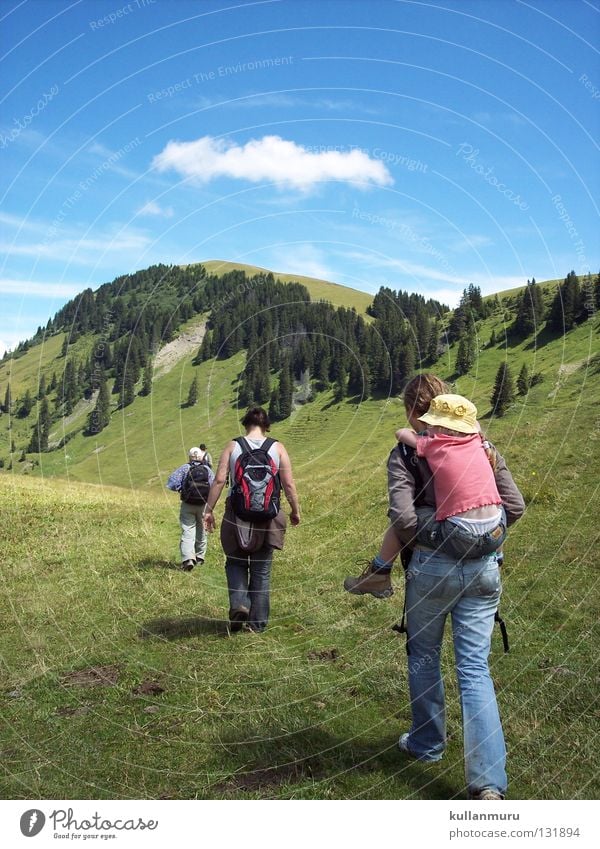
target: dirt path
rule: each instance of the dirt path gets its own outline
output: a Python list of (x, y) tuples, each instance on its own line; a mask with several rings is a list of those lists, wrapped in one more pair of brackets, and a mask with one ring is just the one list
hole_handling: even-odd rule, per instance
[(206, 321), (202, 321), (199, 325), (188, 329), (182, 332), (178, 337), (161, 348), (154, 360), (154, 369), (153, 378), (155, 379), (167, 373), (183, 358), (193, 353), (195, 354), (203, 339), (206, 327)]

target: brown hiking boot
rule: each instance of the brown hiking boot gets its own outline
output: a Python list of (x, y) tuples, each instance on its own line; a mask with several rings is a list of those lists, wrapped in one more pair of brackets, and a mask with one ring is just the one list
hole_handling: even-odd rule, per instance
[(344, 589), (349, 592), (355, 594), (370, 594), (377, 598), (389, 598), (394, 592), (391, 582), (391, 572), (379, 573), (373, 571), (373, 563), (371, 560), (366, 566), (360, 576), (356, 577), (347, 577), (344, 581)]

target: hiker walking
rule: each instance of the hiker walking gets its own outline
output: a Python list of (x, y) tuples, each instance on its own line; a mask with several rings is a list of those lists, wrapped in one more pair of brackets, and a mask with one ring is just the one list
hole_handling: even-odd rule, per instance
[(199, 446), (200, 451), (203, 455), (203, 460), (212, 470), (213, 464), (213, 460), (211, 454), (207, 451), (206, 444), (202, 443)]
[(181, 503), (180, 510), (181, 538), (180, 542), (181, 566), (183, 571), (191, 571), (195, 565), (203, 565), (207, 548), (207, 539), (204, 528), (204, 511), (209, 491), (214, 479), (214, 474), (204, 458), (205, 452), (196, 446), (189, 450), (188, 461), (173, 472), (168, 479), (167, 488), (180, 493)]
[[(485, 800), (503, 799), (507, 788), (505, 743), (493, 684), (488, 664), (492, 630), (501, 592), (501, 584), (497, 553), (470, 558), (456, 556), (418, 541), (418, 507), (436, 508), (433, 476), (425, 459), (418, 456), (413, 448), (400, 443), (391, 451), (388, 464), (389, 519), (406, 563), (406, 618), (408, 673), (412, 719), (410, 730), (399, 737), (398, 746), (407, 755), (426, 762), (440, 761), (446, 746), (445, 701), (440, 665), (445, 619), (451, 617), (455, 657), (462, 712), (465, 773), (469, 798)], [(404, 403), (409, 425), (417, 432), (425, 430), (420, 418), (426, 414), (434, 397), (448, 393), (448, 387), (434, 375), (422, 374), (412, 379), (404, 390)], [(494, 477), (509, 526), (519, 519), (525, 510), (524, 502), (502, 457), (496, 452)], [(389, 583), (391, 564), (372, 562), (361, 578), (346, 580), (372, 582), (375, 596), (382, 592), (382, 574)], [(363, 591), (370, 592), (368, 584), (362, 583)], [(405, 555), (412, 549), (409, 562)]]
[(242, 420), (246, 436), (233, 439), (226, 445), (220, 457), (214, 481), (208, 496), (205, 512), (205, 527), (211, 533), (215, 527), (214, 508), (228, 479), (231, 483), (221, 526), (221, 542), (226, 558), (225, 567), (229, 596), (229, 618), (231, 631), (237, 632), (244, 628), (255, 633), (264, 631), (268, 622), (270, 607), (270, 580), (273, 550), (283, 548), (286, 525), (286, 517), (280, 507), (280, 491), (282, 487), (291, 509), (290, 520), (295, 527), (300, 521), (300, 509), (289, 456), (283, 444), (267, 436), (271, 424), (266, 411), (259, 407), (251, 407)]

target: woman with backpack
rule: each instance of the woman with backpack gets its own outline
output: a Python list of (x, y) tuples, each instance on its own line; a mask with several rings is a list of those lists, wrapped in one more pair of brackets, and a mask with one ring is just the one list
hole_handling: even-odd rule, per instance
[[(495, 615), (501, 594), (500, 572), (496, 553), (472, 559), (456, 557), (416, 542), (418, 520), (417, 507), (436, 507), (433, 477), (426, 461), (400, 443), (391, 451), (388, 463), (389, 520), (400, 545), (413, 551), (406, 572), (406, 620), (408, 672), (412, 719), (411, 728), (400, 736), (398, 746), (406, 755), (425, 762), (440, 761), (446, 746), (445, 695), (440, 665), (445, 621), (450, 616), (462, 713), (465, 773), (469, 798), (480, 800), (499, 800), (504, 798), (507, 787), (505, 742), (488, 661)], [(448, 393), (448, 387), (435, 375), (421, 374), (412, 379), (404, 389), (404, 402), (408, 422), (415, 432), (423, 431), (421, 419), (427, 412), (434, 397)], [(496, 452), (494, 478), (510, 526), (523, 515), (525, 504), (502, 457)]]
[(226, 445), (219, 460), (214, 482), (209, 492), (204, 516), (205, 528), (209, 533), (215, 530), (214, 508), (228, 479), (230, 486), (221, 527), (221, 542), (226, 558), (225, 566), (229, 595), (229, 618), (231, 632), (243, 629), (254, 632), (263, 632), (267, 626), (270, 607), (270, 580), (273, 550), (283, 548), (286, 523), (285, 515), (280, 508), (280, 491), (282, 487), (291, 509), (290, 520), (295, 527), (300, 523), (300, 509), (289, 456), (282, 443), (267, 437), (271, 423), (265, 410), (259, 407), (251, 407), (241, 421), (246, 436), (234, 439)]

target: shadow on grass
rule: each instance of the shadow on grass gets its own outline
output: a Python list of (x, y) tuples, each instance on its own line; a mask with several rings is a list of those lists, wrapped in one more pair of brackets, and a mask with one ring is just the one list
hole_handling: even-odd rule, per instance
[(143, 623), (138, 630), (138, 636), (143, 639), (157, 637), (167, 640), (177, 640), (192, 637), (210, 635), (225, 636), (229, 634), (227, 621), (198, 616), (189, 616), (187, 617), (162, 617)]
[(180, 564), (166, 559), (149, 557), (138, 562), (137, 568), (141, 570), (154, 569), (166, 569), (180, 571)]
[[(434, 765), (412, 760), (398, 750), (396, 736), (386, 735), (371, 741), (359, 738), (341, 739), (320, 728), (306, 729), (298, 732), (282, 734), (282, 729), (269, 729), (263, 728), (259, 740), (248, 739), (248, 731), (221, 736), (220, 743), (228, 753), (238, 755), (244, 769), (235, 771), (230, 778), (211, 785), (208, 798), (243, 798), (249, 794), (263, 798), (382, 798), (450, 799), (460, 794), (460, 788), (449, 782), (441, 773), (440, 764)], [(352, 777), (373, 775), (373, 785), (358, 796), (350, 789), (345, 794), (342, 788), (352, 786)]]

